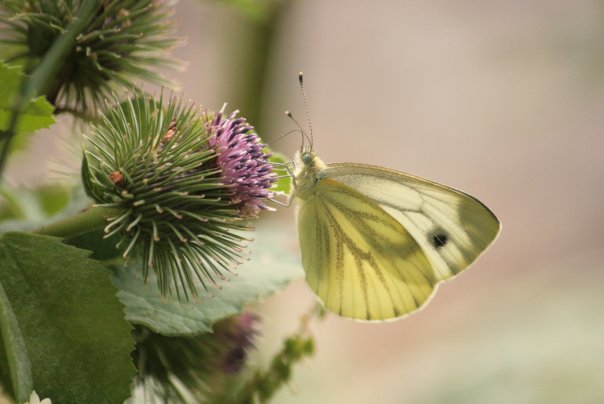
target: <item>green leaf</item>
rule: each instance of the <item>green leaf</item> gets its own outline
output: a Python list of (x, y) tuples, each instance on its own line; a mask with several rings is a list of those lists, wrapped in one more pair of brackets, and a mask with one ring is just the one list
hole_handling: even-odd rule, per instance
[(63, 242), (69, 245), (71, 245), (80, 249), (88, 250), (92, 252), (90, 258), (100, 261), (110, 260), (118, 258), (122, 255), (116, 247), (116, 237), (106, 238), (103, 237), (105, 234), (103, 229), (97, 229), (64, 239)]
[(220, 284), (221, 289), (213, 288), (209, 291), (210, 296), (203, 296), (197, 301), (181, 302), (175, 297), (162, 297), (157, 287), (155, 278), (150, 275), (146, 285), (139, 270), (133, 264), (117, 268), (113, 280), (119, 289), (118, 296), (126, 308), (126, 317), (129, 321), (147, 326), (155, 332), (165, 335), (190, 335), (212, 331), (212, 326), (216, 321), (241, 312), (245, 304), (255, 302), (283, 288), (293, 280), (303, 276), (297, 253), (295, 249), (296, 244), (290, 232), (273, 223), (255, 231), (255, 241), (250, 245), (251, 260), (237, 267), (238, 275)]
[[(19, 67), (10, 66), (0, 63), (0, 133), (4, 133), (8, 128), (16, 101), (20, 95), (21, 87), (25, 79), (25, 76)], [(23, 145), (24, 139), (21, 135), (51, 126), (55, 121), (53, 114), (53, 107), (42, 95), (26, 102), (20, 114), (15, 132), (17, 144)]]
[(272, 191), (279, 192), (286, 194), (290, 194), (292, 180), (290, 171), (289, 173), (285, 167), (285, 164), (289, 161), (286, 156), (280, 153), (276, 152), (272, 152), (271, 157), (270, 155), (269, 160), (273, 165), (273, 170), (278, 177), (279, 177), (271, 189)]
[[(89, 253), (63, 244), (56, 238), (20, 233), (7, 233), (0, 236), (0, 282), (5, 292), (22, 334), (31, 364), (34, 390), (42, 397), (48, 397), (58, 403), (74, 403), (78, 402), (111, 403), (123, 402), (129, 395), (129, 385), (135, 371), (130, 359), (133, 344), (130, 334), (131, 326), (123, 319), (123, 308), (115, 296), (115, 291), (103, 266), (86, 257)], [(19, 374), (11, 372), (11, 378), (18, 378)], [(12, 348), (5, 345), (1, 348), (7, 351)], [(5, 311), (7, 303), (1, 302)]]
[[(20, 88), (26, 77), (23, 73), (20, 67), (10, 66), (0, 63), (0, 130), (6, 130), (16, 100), (20, 94)], [(17, 127), (16, 134), (28, 133), (51, 126), (55, 121), (53, 114), (54, 107), (42, 96), (38, 96), (24, 105)]]
[(1, 284), (0, 287), (0, 380), (5, 387), (12, 387), (11, 391), (14, 397), (20, 402), (24, 402), (28, 397), (33, 388), (31, 364), (29, 360), (24, 338), (9, 300)]

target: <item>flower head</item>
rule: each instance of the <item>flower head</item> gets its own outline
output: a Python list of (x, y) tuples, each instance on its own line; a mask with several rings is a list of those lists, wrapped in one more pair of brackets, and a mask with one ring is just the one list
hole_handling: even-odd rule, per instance
[(106, 237), (116, 237), (124, 258), (134, 255), (141, 258), (143, 275), (146, 279), (150, 270), (155, 272), (162, 294), (174, 292), (187, 300), (190, 294), (197, 295), (199, 286), (207, 289), (207, 284), (213, 284), (246, 258), (244, 247), (248, 241), (241, 232), (252, 229), (248, 219), (265, 207), (264, 200), (271, 194), (268, 190), (274, 178), (269, 164), (256, 135), (248, 133), (250, 129), (243, 118), (223, 117), (222, 113), (201, 113), (192, 106), (184, 107), (173, 97), (165, 104), (138, 93), (136, 97), (119, 104), (108, 112), (90, 134), (90, 143), (85, 152), (83, 178), (88, 193), (98, 204), (117, 210), (105, 229)]
[(215, 115), (208, 127), (209, 134), (208, 143), (217, 153), (217, 163), (221, 170), (225, 183), (232, 189), (231, 199), (241, 210), (244, 215), (256, 216), (260, 210), (268, 208), (264, 201), (274, 195), (270, 190), (276, 178), (268, 159), (270, 155), (264, 152), (266, 145), (259, 143), (259, 139), (245, 119), (237, 116), (238, 111), (234, 111), (230, 115), (224, 116), (224, 108)]
[[(181, 65), (165, 52), (180, 42), (172, 34), (171, 9), (169, 2), (153, 0), (99, 0), (95, 14), (76, 38), (73, 48), (62, 60), (54, 85), (45, 92), (45, 97), (59, 109), (75, 112), (93, 112), (105, 98), (109, 98), (116, 85), (130, 85), (141, 80), (164, 85), (170, 85), (169, 81), (156, 72), (156, 68), (171, 68)], [(87, 2), (67, 0), (7, 0), (0, 3), (0, 43), (6, 44), (7, 58), (18, 62), (39, 60), (46, 54), (56, 41), (78, 17), (78, 13)]]
[[(139, 396), (148, 398), (145, 402), (152, 401), (149, 397), (168, 397), (177, 392), (186, 392), (192, 397), (198, 398), (199, 402), (225, 402), (213, 398), (221, 397), (224, 393), (232, 394), (233, 379), (245, 366), (249, 351), (254, 348), (254, 341), (256, 337), (259, 317), (251, 313), (244, 313), (223, 319), (214, 324), (213, 331), (192, 336), (166, 336), (155, 333), (143, 326), (137, 325), (133, 334), (137, 342), (133, 357), (139, 373), (135, 380), (135, 398)], [(201, 396), (206, 400), (200, 400)]]
[(242, 368), (247, 357), (247, 353), (254, 345), (254, 340), (258, 333), (255, 326), (259, 319), (254, 313), (244, 312), (243, 314), (235, 316), (217, 323), (214, 328), (214, 334), (217, 339), (221, 341), (225, 349), (221, 358), (217, 358), (219, 367), (224, 373), (231, 374), (236, 373)]

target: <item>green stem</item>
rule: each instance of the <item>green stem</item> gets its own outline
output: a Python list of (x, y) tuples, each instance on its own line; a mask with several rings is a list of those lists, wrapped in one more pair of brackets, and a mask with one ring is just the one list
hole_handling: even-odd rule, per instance
[(28, 81), (28, 88), (24, 98), (27, 99), (39, 94), (45, 94), (48, 89), (52, 86), (57, 75), (63, 66), (63, 62), (76, 44), (76, 37), (83, 32), (101, 4), (101, 0), (84, 0), (73, 20), (63, 33), (58, 37), (44, 57), (41, 63), (34, 71)]
[(102, 228), (107, 225), (108, 218), (117, 216), (123, 212), (119, 209), (93, 206), (75, 215), (42, 227), (33, 233), (66, 238), (86, 233), (93, 230)]
[(235, 72), (240, 76), (233, 83), (233, 104), (249, 122), (253, 124), (257, 132), (262, 136), (264, 140), (268, 140), (263, 133), (262, 110), (266, 101), (266, 91), (270, 84), (269, 69), (281, 20), (285, 15), (291, 2), (286, 0), (267, 1), (265, 14), (257, 19), (248, 18), (244, 23), (245, 31), (243, 35), (234, 39), (238, 42), (230, 45), (238, 48), (240, 71)]
[(22, 87), (20, 96), (16, 100), (3, 141), (0, 152), (0, 174), (3, 172), (12, 139), (14, 137), (20, 113), (27, 102), (37, 95), (46, 93), (52, 86), (57, 74), (63, 66), (63, 62), (76, 44), (76, 39), (79, 34), (83, 32), (101, 4), (101, 0), (84, 0), (73, 20), (64, 32), (59, 36), (45, 55), (41, 62), (32, 73)]

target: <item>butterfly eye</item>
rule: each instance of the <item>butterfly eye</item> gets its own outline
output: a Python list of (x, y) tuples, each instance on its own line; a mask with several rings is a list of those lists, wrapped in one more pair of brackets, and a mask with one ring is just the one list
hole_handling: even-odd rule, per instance
[(302, 158), (302, 160), (304, 164), (308, 164), (312, 162), (313, 158), (311, 154), (309, 153), (303, 153)]

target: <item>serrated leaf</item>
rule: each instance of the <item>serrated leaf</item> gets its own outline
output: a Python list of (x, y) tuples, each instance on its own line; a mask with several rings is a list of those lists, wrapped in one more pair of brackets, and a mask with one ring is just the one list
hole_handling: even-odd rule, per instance
[(111, 403), (121, 402), (129, 396), (129, 385), (135, 371), (130, 359), (133, 343), (130, 334), (131, 326), (123, 319), (123, 308), (117, 299), (106, 270), (97, 262), (88, 258), (88, 252), (61, 243), (59, 239), (22, 233), (7, 233), (0, 236), (0, 280), (22, 332), (31, 364), (34, 390), (42, 397), (49, 397), (56, 403), (96, 402)]
[(266, 226), (255, 231), (255, 240), (250, 246), (251, 260), (237, 267), (238, 276), (231, 277), (229, 281), (220, 283), (221, 289), (213, 288), (209, 292), (213, 297), (201, 297), (198, 301), (182, 302), (175, 297), (161, 296), (155, 279), (150, 276), (146, 284), (135, 265), (117, 268), (113, 277), (115, 285), (119, 288), (118, 297), (126, 307), (126, 318), (131, 322), (144, 325), (156, 332), (165, 335), (191, 335), (212, 331), (212, 326), (216, 321), (241, 312), (245, 304), (255, 302), (285, 287), (293, 280), (304, 277), (295, 247), (296, 243), (290, 232), (277, 225)]
[[(23, 134), (35, 132), (37, 130), (50, 127), (55, 121), (53, 114), (54, 108), (42, 95), (25, 103), (19, 116), (15, 133), (17, 143), (22, 145), (24, 141)], [(0, 133), (4, 133), (8, 128), (16, 101), (20, 95), (20, 88), (25, 78), (25, 76), (19, 67), (13, 67), (0, 63)]]

